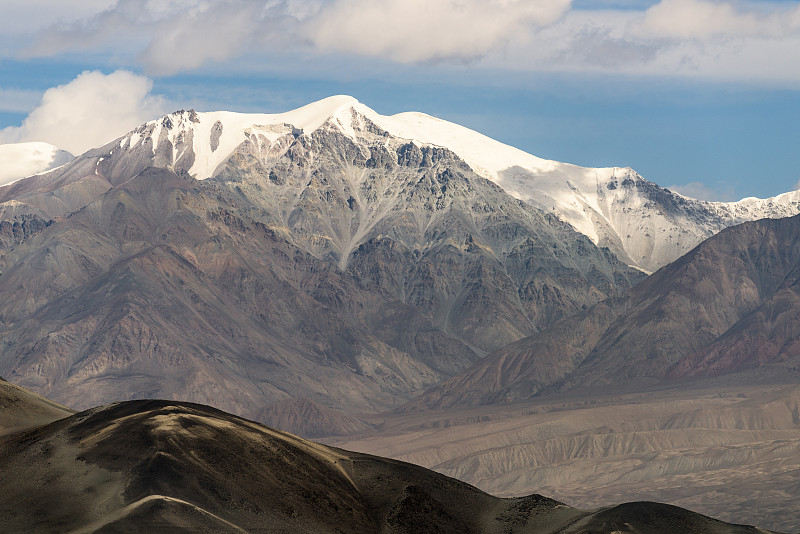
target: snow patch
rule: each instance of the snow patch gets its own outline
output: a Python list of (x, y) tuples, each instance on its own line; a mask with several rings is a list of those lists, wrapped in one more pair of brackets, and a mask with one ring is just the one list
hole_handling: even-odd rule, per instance
[(0, 145), (0, 186), (9, 184), (24, 178), (52, 170), (65, 164), (74, 159), (73, 155), (50, 144), (42, 142), (26, 142)]

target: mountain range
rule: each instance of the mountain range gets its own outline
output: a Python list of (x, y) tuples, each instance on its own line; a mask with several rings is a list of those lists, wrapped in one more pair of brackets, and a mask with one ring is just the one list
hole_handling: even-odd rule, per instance
[(507, 194), (557, 216), (591, 239), (597, 246), (606, 247), (628, 264), (652, 272), (674, 260), (721, 229), (750, 220), (790, 216), (800, 212), (800, 193), (793, 191), (766, 199), (748, 198), (735, 202), (710, 202), (691, 199), (647, 181), (630, 168), (588, 168), (542, 159), (494, 140), (462, 126), (413, 111), (384, 117), (349, 96), (334, 96), (282, 114), (261, 114), (176, 112), (146, 124), (107, 145), (80, 157), (82, 162), (47, 180), (49, 196), (35, 200), (29, 192), (41, 187), (42, 182), (31, 182), (0, 195), (0, 199), (8, 200), (24, 194), (26, 208), (46, 217), (61, 215), (84, 205), (86, 197), (75, 198), (73, 188), (61, 189), (68, 184), (101, 175), (83, 186), (95, 191), (131, 177), (148, 165), (177, 171), (184, 170), (199, 181), (220, 175), (233, 155), (247, 147), (253, 157), (264, 159), (284, 152), (293, 137), (305, 139), (321, 128), (333, 130), (359, 145), (369, 142), (368, 129), (389, 146), (400, 140), (421, 146), (446, 148), (464, 161), (475, 173), (499, 185)]
[[(589, 169), (537, 158), (462, 127), (416, 112), (383, 117), (350, 97), (332, 97), (286, 113), (271, 115), (181, 111), (159, 118), (55, 168), (0, 187), (0, 375), (83, 414), (67, 417), (72, 411), (42, 398), (28, 403), (8, 428), (18, 432), (26, 419), (45, 425), (8, 439), (7, 465), (40, 464), (50, 444), (71, 463), (69, 443), (79, 443), (106, 470), (124, 466), (130, 493), (102, 493), (109, 476), (98, 471), (85, 490), (108, 498), (105, 519), (64, 515), (52, 519), (104, 529), (128, 529), (137, 520), (189, 525), (203, 517), (223, 529), (267, 512), (225, 485), (251, 468), (228, 459), (222, 467), (203, 461), (199, 471), (220, 473), (220, 495), (160, 493), (164, 478), (190, 488), (217, 486), (209, 479), (188, 480), (172, 474), (190, 469), (184, 452), (193, 448), (218, 455), (210, 444), (191, 441), (164, 452), (158, 428), (195, 441), (211, 434), (237, 450), (265, 448), (315, 464), (335, 453), (237, 418), (242, 416), (302, 434), (373, 446), (510, 495), (531, 494), (531, 484), (571, 487), (587, 481), (582, 493), (596, 496), (616, 476), (618, 492), (669, 478), (669, 489), (711, 465), (733, 466), (789, 493), (797, 407), (794, 393), (781, 393), (777, 419), (751, 406), (748, 421), (685, 412), (730, 387), (798, 383), (797, 283), (800, 270), (800, 192), (730, 203), (699, 202), (657, 186), (627, 168)], [(422, 490), (392, 485), (380, 489), (382, 504), (364, 504), (359, 493), (334, 506), (362, 514), (354, 524), (404, 532), (419, 508), (440, 518), (443, 530), (477, 524), (448, 504), (465, 498)], [(497, 518), (518, 505), (526, 511), (519, 525), (532, 525), (531, 510), (550, 515), (562, 505), (538, 498), (503, 504), (486, 496), (475, 500), (475, 509), (498, 511), (491, 529), (518, 528)], [(618, 519), (563, 511), (575, 527), (625, 530)], [(674, 510), (631, 505), (618, 513), (681, 517), (706, 533), (712, 524)], [(108, 452), (120, 444), (96, 436), (144, 435), (126, 458)], [(509, 422), (499, 439), (471, 426), (497, 418)], [(791, 508), (779, 496), (773, 499), (778, 525), (790, 525)], [(242, 500), (241, 514), (224, 515), (216, 498)], [(703, 486), (702, 505), (732, 478), (712, 472), (719, 485)], [(564, 472), (562, 478), (541, 474), (544, 455)], [(593, 461), (595, 478), (590, 480), (567, 467)], [(752, 449), (748, 456), (713, 446), (708, 439)], [(547, 438), (532, 465), (525, 445)], [(427, 445), (401, 446), (419, 433), (432, 433)], [(588, 414), (572, 408), (593, 403), (612, 407)], [(551, 411), (566, 411), (555, 436)], [(614, 419), (613, 411), (638, 414), (635, 422)], [(94, 408), (112, 401), (158, 398), (172, 401), (137, 401)], [(642, 405), (641, 394), (654, 400), (638, 413), (627, 404)], [(719, 422), (705, 441), (696, 431)], [(338, 486), (317, 489), (324, 494), (344, 491)], [(541, 424), (524, 418), (541, 414), (548, 420)], [(598, 413), (606, 425), (586, 425)], [(452, 425), (461, 429), (446, 436), (438, 432)], [(533, 424), (535, 441), (520, 429)], [(303, 528), (324, 531), (330, 526), (305, 524)], [(757, 516), (737, 499), (740, 512)], [(185, 401), (211, 405), (233, 416)], [(307, 518), (305, 496), (298, 517)], [(453, 484), (436, 478), (430, 487)], [(224, 426), (235, 437), (214, 433)], [(679, 458), (690, 449), (697, 459)]]
[[(328, 407), (354, 414), (390, 409), (470, 367), (487, 354), (539, 332), (610, 297), (619, 297), (646, 277), (642, 271), (655, 267), (709, 234), (740, 219), (796, 211), (793, 193), (762, 201), (716, 204), (687, 199), (643, 180), (630, 169), (586, 169), (536, 158), (459, 126), (415, 112), (383, 117), (350, 97), (332, 97), (277, 116), (179, 111), (147, 124), (52, 171), (0, 187), (0, 303), (0, 373), (72, 407), (83, 408), (118, 398), (167, 397), (209, 403), (248, 417), (275, 417), (291, 399), (306, 398), (320, 415)], [(649, 244), (631, 244), (621, 230), (636, 236), (662, 236)], [(642, 245), (650, 263), (632, 261)]]
[[(52, 172), (16, 182), (0, 191), (2, 217), (15, 229), (0, 259), (0, 293), (7, 296), (0, 308), (0, 369), (12, 380), (79, 409), (118, 398), (167, 397), (208, 403), (255, 418), (265, 406), (297, 397), (350, 412), (388, 409), (463, 369), (485, 354), (636, 284), (645, 276), (552, 215), (514, 198), (474, 172), (456, 154), (444, 148), (395, 138), (366, 121), (349, 136), (335, 115), (349, 112), (353, 121), (367, 119), (339, 106), (329, 117), (312, 108), (314, 124), (295, 119), (300, 126), (281, 123), (230, 131), (215, 118), (184, 111), (147, 125)], [(190, 148), (208, 122), (210, 140), (206, 152)], [(191, 175), (214, 168), (213, 179), (197, 180)], [(267, 120), (248, 116), (238, 121)]]
[(668, 266), (658, 271), (621, 297), (608, 299), (538, 334), (517, 341), (484, 358), (471, 369), (433, 389), (415, 403), (435, 407), (514, 401), (551, 391), (613, 387), (618, 391), (633, 387), (640, 390), (700, 378), (743, 376), (736, 380), (775, 380), (796, 384), (800, 379), (800, 284), (800, 216), (782, 219), (767, 219), (746, 223), (720, 232)]

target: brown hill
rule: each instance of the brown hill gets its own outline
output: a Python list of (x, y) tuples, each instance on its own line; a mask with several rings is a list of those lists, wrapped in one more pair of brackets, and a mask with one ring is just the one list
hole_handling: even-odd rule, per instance
[(10, 532), (334, 532), (585, 533), (640, 532), (657, 533), (694, 532), (707, 534), (758, 533), (760, 529), (727, 524), (679, 508), (653, 503), (633, 503), (591, 512), (580, 511), (537, 495), (516, 499), (498, 499), (461, 482), (410, 464), (322, 446), (202, 405), (150, 400), (119, 403), (83, 412), (40, 427), (0, 437), (0, 472), (4, 473), (0, 493), (0, 530)]
[[(800, 323), (796, 319), (800, 310), (800, 216), (785, 219), (757, 221), (730, 228), (703, 243), (671, 265), (663, 268), (620, 298), (611, 298), (550, 328), (498, 350), (463, 373), (432, 389), (408, 408), (457, 406), (510, 401), (551, 392), (588, 388), (641, 389), (659, 384), (674, 386), (677, 379), (726, 376), (728, 380), (772, 380), (796, 383), (800, 378)], [(748, 373), (746, 378), (732, 378), (737, 373)]]
[(74, 411), (0, 378), (0, 435), (12, 433), (49, 423), (75, 413)]

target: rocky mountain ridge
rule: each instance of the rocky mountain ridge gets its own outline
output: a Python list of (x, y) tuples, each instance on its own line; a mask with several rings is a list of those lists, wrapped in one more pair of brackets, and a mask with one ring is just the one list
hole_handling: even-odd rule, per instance
[(506, 346), (474, 365), (471, 369), (428, 392), (408, 407), (447, 407), (512, 401), (551, 392), (614, 387), (644, 390), (659, 385), (725, 376), (729, 380), (771, 380), (789, 383), (800, 382), (800, 332), (797, 327), (800, 314), (800, 216), (782, 219), (764, 219), (726, 229), (619, 297), (610, 298), (539, 333)]
[(230, 153), (243, 143), (250, 143), (256, 152), (274, 150), (276, 142), (287, 134), (307, 135), (322, 127), (332, 127), (353, 140), (364, 139), (364, 133), (371, 130), (389, 149), (401, 139), (423, 146), (443, 147), (454, 152), (478, 174), (498, 184), (509, 194), (554, 214), (587, 236), (597, 245), (610, 248), (623, 261), (651, 272), (669, 263), (721, 229), (750, 220), (791, 216), (800, 212), (800, 192), (794, 191), (766, 199), (747, 198), (736, 202), (710, 202), (691, 199), (647, 181), (630, 168), (586, 168), (536, 157), (458, 125), (420, 113), (409, 112), (390, 116), (380, 115), (351, 97), (337, 95), (290, 112), (273, 115), (247, 115), (227, 113), (176, 113), (145, 125), (120, 140), (120, 149), (146, 146), (149, 137), (159, 165), (183, 168), (198, 179), (215, 176)]

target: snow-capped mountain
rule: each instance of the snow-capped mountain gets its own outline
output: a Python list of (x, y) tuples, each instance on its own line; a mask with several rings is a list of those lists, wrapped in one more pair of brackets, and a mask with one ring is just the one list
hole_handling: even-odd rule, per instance
[[(349, 97), (332, 97), (286, 113), (269, 115), (180, 111), (151, 122), (54, 170), (0, 187), (0, 338), (0, 373), (70, 403), (107, 402), (121, 391), (211, 402), (255, 418), (267, 404), (302, 396), (326, 406), (357, 411), (388, 409), (463, 369), (483, 355), (543, 329), (610, 296), (618, 296), (643, 279), (623, 245), (650, 246), (653, 253), (691, 246), (704, 235), (753, 213), (687, 199), (641, 179), (630, 170), (581, 168), (537, 158), (456, 125), (414, 112), (384, 117)], [(791, 204), (781, 201), (751, 201), (771, 215)], [(591, 239), (614, 246), (613, 253), (594, 244)]]
[(25, 142), (0, 145), (0, 186), (9, 184), (26, 177), (56, 168), (72, 160), (74, 156), (68, 152), (48, 143), (40, 142)]
[(252, 154), (262, 158), (285, 148), (288, 139), (309, 134), (324, 126), (334, 128), (355, 140), (382, 138), (387, 146), (410, 140), (421, 146), (429, 145), (447, 148), (459, 156), (478, 174), (498, 184), (509, 194), (556, 215), (590, 238), (596, 245), (609, 247), (621, 260), (646, 271), (652, 271), (672, 261), (721, 229), (749, 220), (790, 216), (800, 212), (800, 192), (795, 191), (767, 199), (748, 198), (737, 202), (710, 202), (691, 199), (647, 181), (630, 168), (588, 168), (542, 159), (461, 126), (422, 113), (410, 112), (384, 117), (350, 96), (334, 96), (285, 113), (277, 114), (259, 114), (178, 112), (148, 123), (117, 141), (117, 148), (126, 151), (143, 152), (159, 166), (185, 170), (199, 180), (215, 176), (231, 155), (245, 145)]
[[(376, 123), (382, 118), (349, 98), (333, 98), (283, 115), (178, 112), (149, 123), (53, 171), (0, 187), (0, 373), (74, 406), (108, 402), (122, 394), (210, 402), (253, 418), (303, 410), (302, 404), (284, 402), (301, 396), (321, 405), (357, 413), (389, 409), (471, 365), (478, 358), (639, 283), (645, 276), (553, 215), (517, 199), (477, 174), (452, 150), (395, 136)], [(347, 420), (312, 409), (319, 417), (348, 426)]]

